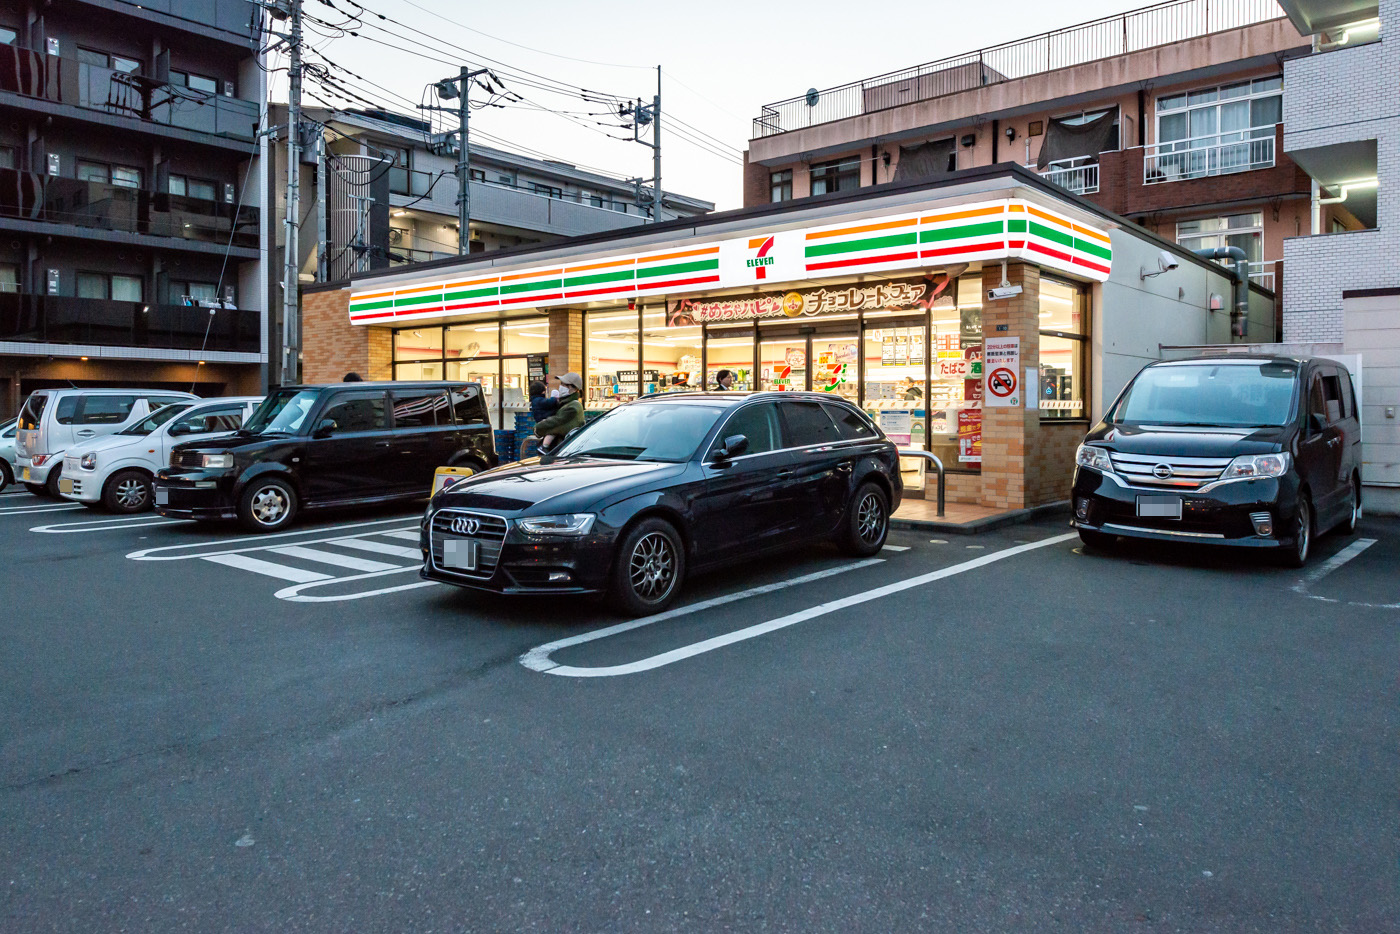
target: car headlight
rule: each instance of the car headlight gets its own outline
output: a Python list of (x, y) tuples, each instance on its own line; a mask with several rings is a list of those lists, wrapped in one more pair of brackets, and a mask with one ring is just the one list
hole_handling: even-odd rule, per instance
[(1076, 465), (1107, 472), (1112, 470), (1112, 466), (1109, 452), (1105, 449), (1090, 445), (1080, 444), (1076, 452)]
[(522, 518), (515, 521), (519, 529), (529, 535), (577, 536), (586, 535), (591, 529), (595, 518), (594, 514), (570, 514), (564, 515)]
[(233, 456), (230, 454), (221, 454), (209, 455), (202, 455), (201, 464), (204, 469), (229, 469), (233, 467)]
[(1222, 474), (1221, 479), (1253, 478), (1258, 477), (1280, 477), (1288, 471), (1290, 462), (1288, 453), (1275, 453), (1272, 454), (1239, 456), (1233, 459)]
[(82, 469), (91, 470), (95, 469), (97, 462), (97, 457), (95, 453), (86, 453), (80, 459), (80, 466)]

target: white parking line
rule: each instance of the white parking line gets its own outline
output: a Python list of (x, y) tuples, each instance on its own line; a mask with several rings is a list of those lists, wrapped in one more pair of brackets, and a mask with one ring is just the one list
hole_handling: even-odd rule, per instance
[(548, 657), (556, 650), (596, 640), (751, 597), (774, 592), (812, 582), (857, 569), (883, 563), (883, 559), (872, 558), (717, 597), (650, 616), (535, 647), (520, 657), (521, 664), (536, 671), (555, 673), (565, 673)]
[(229, 554), (202, 555), (203, 560), (275, 578), (302, 583), (333, 579), (331, 575), (282, 564), (266, 561), (243, 554)]
[[(142, 549), (126, 554), (127, 559), (142, 561), (163, 561), (184, 560), (205, 557), (209, 554), (233, 554), (274, 549), (275, 544), (251, 544), (290, 537), (323, 534), (322, 538), (306, 540), (299, 544), (320, 544), (344, 537), (344, 530), (355, 528), (366, 528), (366, 532), (359, 534), (380, 534), (396, 538), (404, 538), (403, 529), (393, 530), (370, 531), (367, 527), (395, 523), (404, 524), (405, 518), (398, 518), (345, 524), (263, 535), (250, 535), (207, 542), (179, 544)], [(169, 554), (173, 552), (212, 548), (217, 550), (210, 552), (198, 551), (182, 554)], [(411, 539), (417, 542), (419, 534), (416, 530), (411, 533)], [(234, 545), (241, 547), (225, 549), (217, 546)]]
[[(536, 671), (570, 677), (611, 677), (647, 671), (812, 619), (982, 567), (1027, 552), (1075, 539), (1078, 533), (1069, 533), (998, 551), (962, 563), (832, 601), (765, 622), (627, 664), (597, 667), (558, 666), (549, 657), (553, 652), (565, 647), (599, 639), (668, 618), (666, 614), (589, 633), (537, 647), (520, 658), (522, 664)], [(684, 612), (693, 612), (693, 608), (684, 608)]]
[(323, 581), (299, 584), (281, 589), (274, 594), (276, 598), (293, 602), (321, 603), (326, 602), (342, 602), (431, 586), (443, 586), (434, 581), (421, 581), (364, 591), (326, 596), (306, 596), (303, 591), (315, 588), (386, 576), (407, 571), (417, 571), (420, 565), (387, 571), (375, 572)]
[(112, 517), (92, 520), (58, 523), (31, 527), (29, 531), (37, 533), (60, 534), (70, 534), (122, 530), (174, 524), (188, 524), (192, 520), (169, 519), (154, 515), (136, 515), (138, 516)]
[(312, 561), (361, 572), (374, 572), (403, 569), (400, 566), (332, 552), (295, 545), (270, 548), (271, 553)]
[(85, 508), (79, 503), (43, 503), (35, 505), (0, 507), (0, 515), (20, 515), (34, 513), (62, 511), (68, 511)]
[(418, 528), (383, 533), (388, 537), (417, 542), (421, 541), (421, 533)]
[(390, 556), (415, 560), (421, 563), (422, 557), (420, 549), (394, 545), (365, 538), (345, 538), (333, 540), (330, 544)]
[(1309, 571), (1290, 588), (1294, 592), (1320, 601), (1334, 603), (1340, 600), (1315, 595), (1309, 592), (1312, 586), (1356, 557), (1375, 544), (1376, 540), (1363, 538), (1356, 541), (1341, 550), (1326, 561)]

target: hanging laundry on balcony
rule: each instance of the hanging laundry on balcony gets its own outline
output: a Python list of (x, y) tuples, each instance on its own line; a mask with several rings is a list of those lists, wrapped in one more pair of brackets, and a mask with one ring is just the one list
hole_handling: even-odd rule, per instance
[(1072, 123), (1061, 120), (1050, 120), (1037, 160), (1037, 169), (1045, 170), (1050, 164), (1078, 158), (1088, 157), (1097, 160), (1098, 154), (1108, 149), (1116, 128), (1114, 124), (1115, 112), (1110, 110), (1092, 119), (1079, 123)]
[(951, 138), (908, 147), (901, 147), (893, 182), (903, 182), (934, 179), (948, 174), (956, 169), (955, 139)]

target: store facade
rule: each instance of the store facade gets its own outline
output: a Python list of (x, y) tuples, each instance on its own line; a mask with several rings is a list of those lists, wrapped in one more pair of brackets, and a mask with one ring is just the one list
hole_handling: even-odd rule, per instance
[[(1074, 451), (1095, 405), (1095, 321), (1113, 262), (1118, 223), (1041, 184), (1003, 170), (987, 183), (862, 196), (798, 209), (739, 212), (498, 258), (476, 257), (456, 264), (371, 278), (306, 296), (308, 380), (336, 380), (356, 362), (369, 378), (470, 380), (484, 385), (496, 428), (512, 428), (515, 415), (525, 411), (531, 359), (545, 354), (550, 372), (578, 371), (585, 377), (585, 408), (595, 414), (650, 392), (712, 389), (721, 370), (733, 371), (738, 390), (809, 390), (839, 395), (864, 408), (900, 447), (931, 451), (947, 466), (950, 500), (1014, 509), (1064, 498)], [(915, 491), (924, 486), (921, 473), (908, 476)]]

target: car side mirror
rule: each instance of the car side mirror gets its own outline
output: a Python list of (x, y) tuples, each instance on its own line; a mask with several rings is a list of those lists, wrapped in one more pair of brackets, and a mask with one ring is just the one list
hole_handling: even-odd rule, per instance
[(178, 425), (176, 425), (171, 427), (168, 433), (170, 436), (175, 437), (186, 435), (191, 433), (188, 428)]
[(1321, 432), (1327, 428), (1327, 422), (1325, 417), (1320, 413), (1314, 412), (1310, 412), (1308, 418), (1308, 422), (1310, 429), (1314, 432)]
[(330, 437), (337, 424), (334, 419), (327, 418), (321, 420), (315, 429), (312, 435), (313, 439), (322, 439)]
[(749, 441), (745, 435), (734, 435), (724, 438), (722, 445), (716, 453), (719, 460), (728, 460), (742, 455), (748, 449)]

